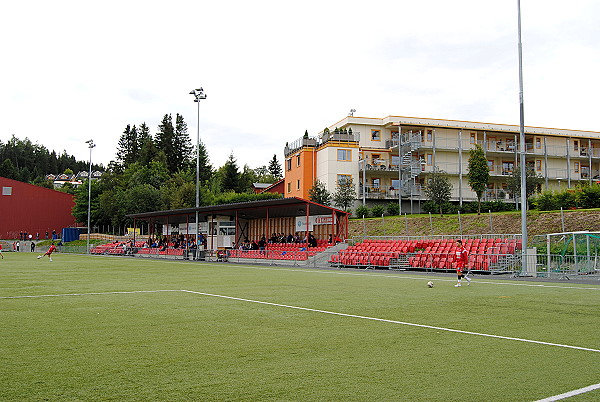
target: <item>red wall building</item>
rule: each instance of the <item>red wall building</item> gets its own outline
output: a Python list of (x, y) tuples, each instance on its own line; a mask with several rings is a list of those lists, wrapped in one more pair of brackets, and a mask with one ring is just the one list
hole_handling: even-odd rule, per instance
[(5, 178), (0, 176), (0, 239), (18, 239), (21, 232), (27, 232), (35, 237), (38, 232), (41, 239), (45, 238), (46, 231), (51, 236), (53, 229), (60, 235), (62, 228), (76, 226), (76, 222), (71, 213), (72, 209), (75, 204), (73, 195)]

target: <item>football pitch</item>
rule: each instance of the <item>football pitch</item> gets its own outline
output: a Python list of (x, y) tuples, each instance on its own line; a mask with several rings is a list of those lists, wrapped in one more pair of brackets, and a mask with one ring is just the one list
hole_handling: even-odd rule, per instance
[[(345, 400), (533, 401), (568, 397), (572, 401), (600, 400), (600, 285), (520, 281), (476, 276), (471, 286), (454, 287), (454, 276), (376, 271), (310, 269), (117, 257), (54, 254), (52, 262), (28, 253), (6, 253), (0, 263), (0, 400), (30, 401), (47, 400), (243, 400)], [(430, 289), (425, 284), (431, 279), (435, 286)]]

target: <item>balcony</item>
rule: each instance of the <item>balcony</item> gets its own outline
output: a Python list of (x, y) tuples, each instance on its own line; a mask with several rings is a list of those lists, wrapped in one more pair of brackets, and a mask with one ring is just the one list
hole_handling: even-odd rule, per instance
[[(410, 185), (406, 188), (402, 190), (395, 188), (391, 186), (366, 186), (365, 199), (373, 199), (398, 200), (399, 194), (401, 192), (403, 197), (410, 196), (418, 198), (422, 196), (422, 189), (420, 184), (413, 184), (415, 185)], [(358, 197), (359, 199), (363, 197), (363, 190), (362, 186), (359, 186), (358, 191)]]

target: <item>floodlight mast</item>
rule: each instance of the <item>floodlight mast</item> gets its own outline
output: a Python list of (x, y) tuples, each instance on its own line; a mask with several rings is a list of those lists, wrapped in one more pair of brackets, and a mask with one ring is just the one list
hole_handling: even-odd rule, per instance
[(90, 140), (84, 142), (88, 144), (90, 152), (89, 162), (88, 185), (88, 202), (87, 225), (88, 229), (87, 244), (87, 253), (90, 254), (90, 247), (91, 225), (91, 190), (92, 168), (92, 149), (96, 146), (91, 138)]
[(199, 132), (200, 110), (200, 100), (206, 99), (207, 97), (202, 87), (192, 90), (189, 94), (193, 95), (195, 99), (193, 100), (198, 104), (197, 111), (197, 131), (196, 154), (196, 198), (195, 203), (196, 211), (195, 215), (196, 225), (195, 237), (196, 247), (196, 253), (198, 253), (199, 223), (199, 216), (198, 212), (199, 204), (199, 143), (200, 137)]
[(528, 240), (527, 229), (527, 203), (526, 180), (526, 148), (524, 128), (524, 108), (523, 85), (522, 53), (521, 30), (521, 11), (520, 0), (517, 0), (518, 6), (518, 41), (519, 75), (519, 89), (520, 111), (520, 145), (521, 149), (520, 156), (520, 183), (521, 189), (520, 193), (521, 199), (522, 243), (522, 272), (527, 273), (527, 244)]

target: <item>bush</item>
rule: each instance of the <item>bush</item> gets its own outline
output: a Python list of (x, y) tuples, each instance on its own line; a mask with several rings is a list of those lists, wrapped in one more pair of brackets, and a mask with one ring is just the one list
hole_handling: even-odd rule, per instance
[(600, 184), (591, 184), (593, 185), (583, 187), (580, 192), (580, 197), (581, 207), (586, 208), (600, 208)]
[(370, 211), (368, 207), (361, 205), (356, 208), (355, 215), (357, 218), (368, 217), (369, 217), (370, 213)]
[(371, 212), (374, 217), (381, 217), (385, 211), (385, 207), (382, 205), (376, 205), (372, 207)]
[(531, 207), (543, 211), (548, 211), (561, 209), (559, 203), (557, 196), (553, 192), (549, 191), (545, 191), (535, 197), (531, 201)]
[[(440, 214), (439, 207), (432, 201), (427, 201), (422, 204), (422, 209), (425, 213)], [(456, 214), (458, 211), (458, 206), (454, 205), (449, 202), (445, 202), (447, 203), (442, 204), (442, 208), (443, 214)]]
[(386, 208), (389, 215), (395, 216), (400, 214), (400, 207), (398, 203), (396, 202), (391, 202), (389, 203), (388, 203)]
[(566, 209), (577, 208), (577, 195), (575, 191), (571, 190), (567, 190), (557, 194), (556, 195), (558, 206), (557, 210), (561, 208)]

